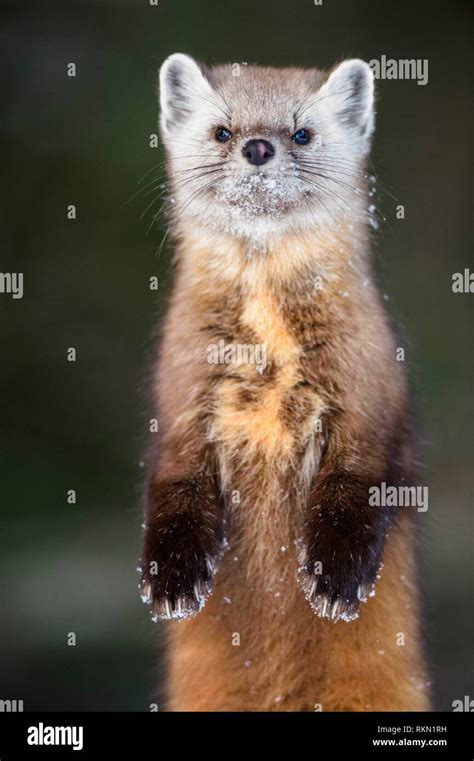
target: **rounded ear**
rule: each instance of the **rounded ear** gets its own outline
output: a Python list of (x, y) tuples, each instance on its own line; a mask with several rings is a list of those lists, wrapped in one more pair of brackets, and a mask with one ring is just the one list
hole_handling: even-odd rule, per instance
[(361, 138), (369, 138), (373, 132), (375, 119), (374, 110), (374, 79), (372, 70), (367, 63), (360, 59), (351, 59), (343, 62), (334, 69), (326, 82), (319, 91), (319, 95), (327, 99), (327, 107), (331, 109), (341, 123)]
[(160, 88), (161, 124), (164, 134), (168, 133), (172, 126), (186, 118), (202, 103), (202, 99), (209, 98), (212, 94), (211, 86), (194, 59), (184, 54), (177, 53), (168, 57), (162, 65), (160, 71)]

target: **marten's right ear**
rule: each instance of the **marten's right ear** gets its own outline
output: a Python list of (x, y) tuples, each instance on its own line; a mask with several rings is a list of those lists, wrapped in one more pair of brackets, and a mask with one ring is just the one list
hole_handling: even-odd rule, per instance
[(210, 99), (212, 95), (212, 87), (193, 58), (184, 54), (177, 53), (167, 57), (160, 70), (160, 87), (161, 125), (164, 135), (169, 134), (171, 128), (183, 121), (201, 105)]

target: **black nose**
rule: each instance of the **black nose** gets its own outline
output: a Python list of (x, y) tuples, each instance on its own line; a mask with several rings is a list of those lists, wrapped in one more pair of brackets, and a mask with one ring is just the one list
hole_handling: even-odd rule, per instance
[(247, 142), (242, 149), (242, 155), (247, 159), (250, 164), (258, 166), (264, 164), (274, 156), (275, 150), (271, 143), (265, 140), (259, 139), (252, 139)]

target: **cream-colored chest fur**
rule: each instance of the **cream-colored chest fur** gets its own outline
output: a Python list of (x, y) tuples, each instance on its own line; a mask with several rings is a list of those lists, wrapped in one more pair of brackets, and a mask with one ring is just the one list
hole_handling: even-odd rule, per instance
[(275, 476), (287, 474), (291, 470), (306, 480), (311, 477), (316, 466), (321, 442), (319, 421), (324, 410), (321, 398), (310, 388), (298, 385), (303, 380), (300, 367), (301, 348), (289, 330), (275, 297), (268, 289), (260, 287), (258, 281), (247, 291), (241, 316), (242, 324), (255, 336), (259, 346), (258, 356), (265, 356), (265, 367), (246, 361), (235, 364), (230, 375), (222, 380), (216, 391), (212, 429), (212, 437), (218, 446), (224, 483), (228, 481), (230, 464), (237, 464), (240, 471), (263, 477), (266, 469)]

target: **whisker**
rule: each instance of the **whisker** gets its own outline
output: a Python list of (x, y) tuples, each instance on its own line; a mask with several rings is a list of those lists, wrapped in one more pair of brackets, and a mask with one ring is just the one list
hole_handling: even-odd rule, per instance
[[(184, 202), (177, 206), (175, 210), (176, 214), (181, 214), (184, 210), (194, 199), (199, 193), (203, 193), (208, 188), (217, 183), (216, 177), (214, 179), (205, 184), (194, 191), (188, 197)], [(148, 235), (149, 232), (160, 213), (162, 213), (168, 204), (167, 202), (154, 216), (150, 225), (145, 234)]]
[[(220, 169), (214, 169), (214, 170), (203, 172), (196, 176), (190, 177), (178, 184), (178, 188), (180, 189), (185, 186), (194, 181), (196, 181), (203, 177), (207, 176), (216, 172), (220, 171)], [(147, 212), (160, 197), (166, 192), (167, 188), (165, 188), (162, 193), (156, 195), (154, 199), (148, 204), (146, 208), (141, 214), (139, 218), (141, 219), (145, 216)], [(144, 195), (146, 195), (154, 191), (158, 188), (154, 188), (150, 190)]]
[(357, 181), (368, 180), (367, 175), (339, 167), (337, 164), (320, 162), (299, 162), (299, 166), (312, 169), (320, 169), (324, 171), (340, 174), (348, 178), (352, 178)]
[[(164, 175), (162, 176), (151, 179), (131, 195), (121, 206), (121, 208), (125, 208), (131, 201), (141, 194), (146, 195), (150, 192), (153, 192), (146, 189), (150, 187), (161, 180), (165, 179)], [(188, 173), (203, 168), (220, 165), (228, 162), (225, 160), (206, 165), (202, 165), (181, 170), (176, 170), (174, 174)], [(180, 158), (199, 158), (199, 154), (189, 154), (185, 156), (181, 156)], [(162, 166), (165, 162), (160, 162), (145, 173), (148, 174), (159, 166)], [(138, 184), (146, 177), (144, 175)], [(203, 155), (207, 155), (204, 152)]]
[[(308, 178), (301, 175), (300, 179), (315, 187), (319, 190), (323, 191), (327, 190), (323, 186)], [(337, 221), (327, 207), (322, 199), (320, 197), (319, 201), (323, 206), (323, 207), (336, 224), (337, 224)]]
[[(301, 169), (300, 171), (305, 174), (310, 174), (340, 185), (342, 187), (349, 188), (353, 193), (357, 193), (354, 188), (348, 184), (340, 180), (338, 180), (323, 174), (305, 169)], [(345, 199), (341, 198), (342, 201), (350, 208), (350, 206)], [(328, 188), (326, 192), (331, 192)], [(339, 198), (338, 195), (334, 197)]]

